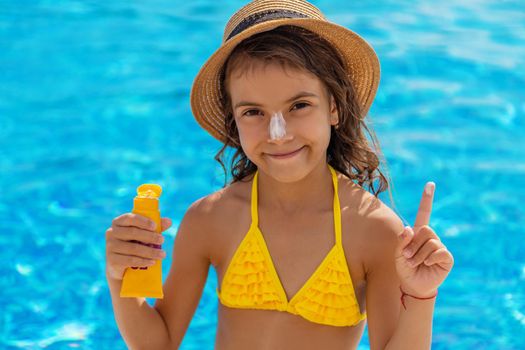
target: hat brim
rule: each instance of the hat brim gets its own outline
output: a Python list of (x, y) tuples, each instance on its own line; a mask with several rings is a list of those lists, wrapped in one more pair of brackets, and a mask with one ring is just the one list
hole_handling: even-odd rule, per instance
[(213, 136), (222, 142), (226, 142), (226, 134), (224, 128), (224, 120), (225, 116), (222, 110), (220, 102), (220, 86), (219, 75), (224, 63), (236, 45), (245, 39), (257, 33), (268, 31), (282, 25), (295, 25), (309, 30), (318, 34), (332, 44), (344, 59), (349, 76), (354, 86), (363, 117), (367, 114), (376, 94), (380, 79), (380, 67), (379, 60), (374, 50), (364, 39), (354, 32), (344, 27), (328, 21), (308, 18), (301, 18), (291, 19), (287, 18), (273, 20), (256, 24), (238, 34), (223, 44), (203, 65), (194, 80), (191, 91), (190, 102), (192, 112), (198, 123)]

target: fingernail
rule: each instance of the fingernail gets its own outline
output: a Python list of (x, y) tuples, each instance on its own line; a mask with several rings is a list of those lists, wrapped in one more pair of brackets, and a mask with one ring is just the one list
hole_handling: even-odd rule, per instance
[(425, 186), (425, 192), (427, 195), (431, 195), (433, 190), (435, 187), (435, 186), (434, 182), (428, 182)]
[(150, 223), (150, 228), (155, 229), (156, 227), (156, 223), (152, 221)]
[(408, 258), (411, 254), (411, 250), (407, 248), (407, 250), (406, 248), (403, 252), (403, 255)]

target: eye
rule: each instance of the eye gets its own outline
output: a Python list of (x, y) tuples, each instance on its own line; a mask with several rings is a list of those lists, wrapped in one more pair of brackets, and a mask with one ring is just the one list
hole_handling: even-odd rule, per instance
[[(249, 116), (251, 116), (256, 115), (260, 113), (261, 113), (261, 111), (257, 109), (250, 109), (243, 113), (243, 117), (244, 115)], [(251, 114), (251, 112), (255, 112), (255, 114)]]
[[(297, 109), (302, 109), (310, 105), (308, 103), (300, 102), (296, 104), (295, 103), (294, 108), (297, 107), (298, 107), (299, 108)], [(297, 106), (302, 106), (304, 107), (299, 107)]]

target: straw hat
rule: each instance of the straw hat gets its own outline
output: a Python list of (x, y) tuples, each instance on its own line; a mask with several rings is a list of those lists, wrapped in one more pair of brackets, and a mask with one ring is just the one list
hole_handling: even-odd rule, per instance
[(349, 76), (354, 85), (359, 103), (365, 116), (368, 111), (376, 94), (379, 83), (380, 75), (380, 67), (378, 58), (372, 47), (362, 38), (351, 30), (328, 21), (318, 8), (303, 0), (256, 0), (247, 4), (232, 16), (225, 27), (222, 44), (201, 68), (193, 83), (190, 101), (193, 114), (199, 124), (213, 136), (224, 143), (227, 139), (224, 123), (225, 114), (221, 107), (220, 100), (220, 83), (219, 76), (224, 63), (236, 45), (245, 39), (257, 33), (268, 31), (282, 25), (292, 25), (302, 27), (315, 33), (331, 43), (345, 61)]

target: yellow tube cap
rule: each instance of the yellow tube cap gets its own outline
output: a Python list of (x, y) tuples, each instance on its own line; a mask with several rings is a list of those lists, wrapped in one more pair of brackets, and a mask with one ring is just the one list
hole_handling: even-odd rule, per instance
[(156, 184), (141, 184), (137, 189), (137, 193), (138, 197), (145, 198), (159, 198), (162, 192), (162, 188), (160, 185)]

